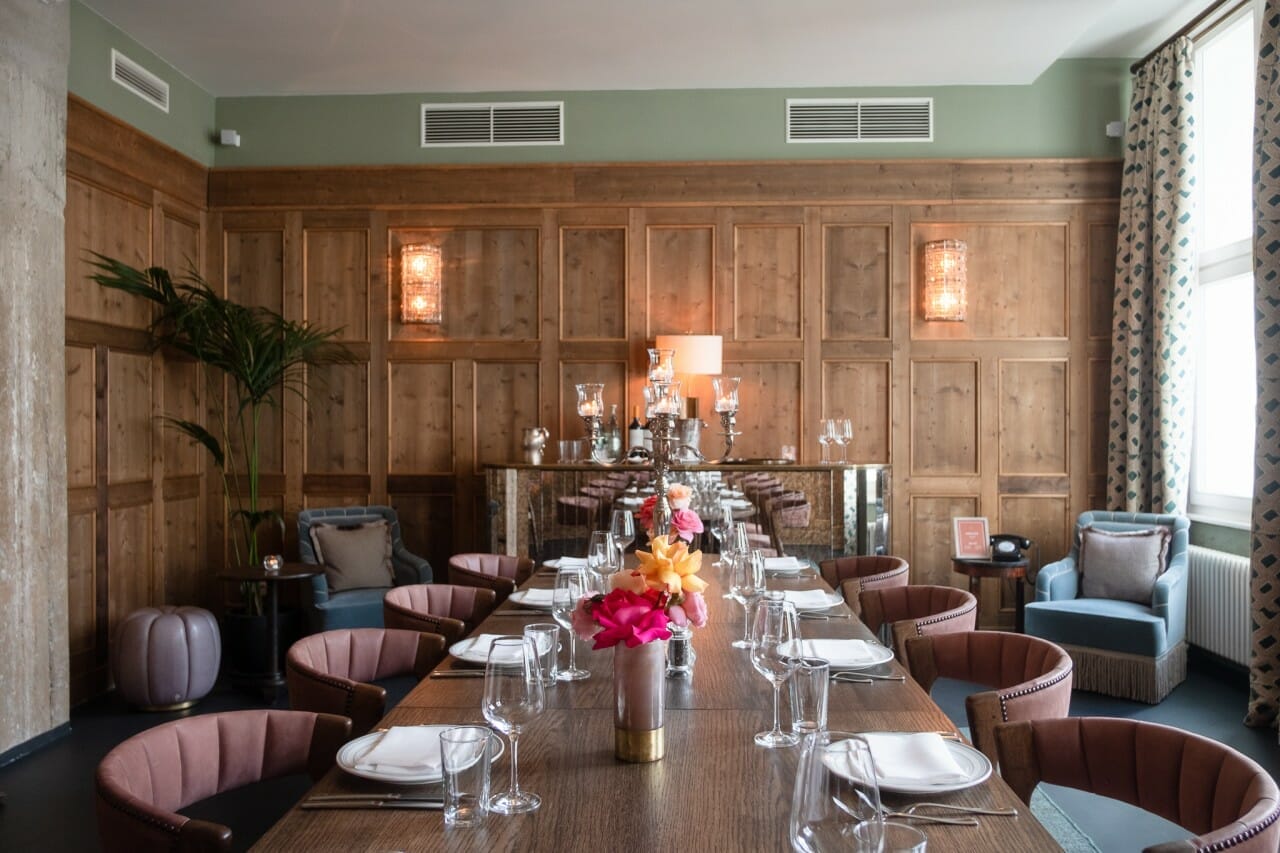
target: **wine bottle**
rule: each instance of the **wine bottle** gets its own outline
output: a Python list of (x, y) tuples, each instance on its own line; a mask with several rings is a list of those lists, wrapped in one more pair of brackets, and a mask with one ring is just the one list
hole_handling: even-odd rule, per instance
[(639, 420), (639, 406), (633, 406), (633, 418), (628, 427), (628, 449), (639, 447), (644, 447), (644, 431)]

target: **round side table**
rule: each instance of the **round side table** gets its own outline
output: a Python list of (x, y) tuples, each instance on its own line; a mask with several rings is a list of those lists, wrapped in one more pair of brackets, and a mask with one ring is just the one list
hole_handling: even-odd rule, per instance
[(232, 680), (260, 690), (264, 699), (269, 702), (273, 701), (286, 683), (280, 667), (279, 658), (278, 588), (280, 582), (307, 579), (323, 573), (324, 567), (320, 565), (301, 563), (284, 563), (277, 572), (267, 572), (260, 565), (230, 568), (219, 573), (218, 578), (229, 581), (265, 583), (267, 591), (265, 613), (266, 618), (267, 670), (261, 673), (231, 673)]
[(1025, 628), (1024, 607), (1024, 590), (1026, 573), (1030, 563), (1026, 556), (1016, 561), (1000, 561), (985, 559), (963, 559), (952, 557), (953, 571), (969, 576), (969, 591), (977, 597), (980, 578), (991, 578), (1015, 581), (1015, 628), (1018, 633), (1024, 633)]

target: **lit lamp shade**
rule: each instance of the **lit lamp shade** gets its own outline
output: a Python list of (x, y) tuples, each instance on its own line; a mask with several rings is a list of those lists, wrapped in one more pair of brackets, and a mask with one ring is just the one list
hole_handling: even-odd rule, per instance
[(924, 320), (929, 321), (965, 321), (967, 305), (967, 247), (964, 242), (956, 240), (931, 241), (924, 245), (924, 291), (923, 302)]
[(403, 323), (438, 324), (442, 323), (442, 253), (439, 246), (428, 244), (412, 244), (401, 247), (401, 292), (402, 314), (401, 319)]
[(717, 335), (657, 335), (655, 347), (661, 349), (673, 349), (675, 352), (673, 364), (675, 373), (689, 375), (712, 375), (722, 373), (722, 337)]

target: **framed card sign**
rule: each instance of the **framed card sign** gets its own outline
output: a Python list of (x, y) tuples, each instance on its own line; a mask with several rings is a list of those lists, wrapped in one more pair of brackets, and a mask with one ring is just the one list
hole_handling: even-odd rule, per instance
[(990, 546), (988, 520), (984, 517), (953, 517), (953, 553), (956, 559), (990, 559)]

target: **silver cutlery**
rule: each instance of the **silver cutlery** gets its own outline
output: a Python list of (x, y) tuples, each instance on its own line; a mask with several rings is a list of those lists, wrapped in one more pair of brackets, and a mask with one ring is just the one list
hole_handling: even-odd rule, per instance
[[(443, 798), (440, 793), (420, 794), (389, 792), (375, 793), (362, 793), (350, 792), (346, 793), (316, 794), (307, 798), (306, 802), (347, 801), (365, 801), (438, 802)], [(436, 788), (441, 787), (441, 783), (434, 783)]]
[(972, 817), (956, 818), (934, 816), (917, 814), (908, 811), (906, 812), (885, 812), (884, 817), (892, 819), (926, 822), (936, 824), (976, 827), (980, 825), (978, 820)]
[(825, 621), (836, 619), (848, 619), (852, 618), (851, 614), (826, 614), (806, 612), (801, 612), (797, 616), (802, 619)]
[(484, 670), (444, 670), (431, 672), (428, 678), (483, 678), (485, 674)]
[(888, 681), (905, 682), (905, 676), (901, 675), (890, 675), (878, 674), (860, 671), (839, 671), (831, 675), (832, 680), (842, 680), (848, 678), (852, 678), (879, 681)]
[(328, 809), (400, 809), (443, 810), (443, 799), (429, 800), (328, 800), (316, 801), (312, 799), (302, 801), (301, 808), (305, 810)]
[(492, 612), (491, 616), (518, 616), (545, 615), (546, 611), (542, 611), (530, 609), (507, 609)]
[(995, 816), (1017, 817), (1019, 813), (1016, 808), (1008, 808), (996, 809), (926, 802), (912, 804), (905, 812), (909, 814), (915, 813), (916, 809), (931, 808), (945, 810), (963, 814)]
[(868, 678), (850, 675), (840, 677), (832, 676), (831, 681), (839, 683), (847, 683), (870, 684), (875, 683), (872, 679)]

